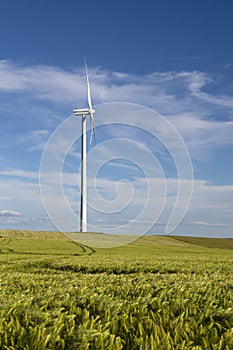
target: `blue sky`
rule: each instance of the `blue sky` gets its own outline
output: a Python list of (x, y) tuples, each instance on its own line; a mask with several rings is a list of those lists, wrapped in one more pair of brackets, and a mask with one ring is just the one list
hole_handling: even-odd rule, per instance
[[(87, 57), (95, 114), (97, 141), (95, 147), (88, 146), (90, 151), (88, 159), (89, 193), (89, 216), (90, 230), (103, 232), (150, 233), (166, 233), (170, 218), (176, 228), (171, 234), (233, 237), (233, 164), (232, 160), (233, 142), (233, 48), (232, 43), (233, 21), (233, 1), (190, 1), (81, 1), (17, 1), (10, 0), (0, 4), (0, 117), (1, 121), (0, 212), (0, 228), (16, 229), (77, 230), (79, 210), (80, 121), (72, 117), (72, 108), (86, 106), (86, 90), (83, 61), (83, 55)], [(48, 162), (39, 169), (43, 152), (50, 157)], [(188, 152), (192, 161), (193, 177), (188, 159)], [(42, 182), (42, 195), (39, 183), (39, 174)], [(47, 213), (43, 205), (42, 199), (47, 203)], [(61, 179), (64, 187), (58, 189)], [(190, 190), (194, 187), (190, 203)]]

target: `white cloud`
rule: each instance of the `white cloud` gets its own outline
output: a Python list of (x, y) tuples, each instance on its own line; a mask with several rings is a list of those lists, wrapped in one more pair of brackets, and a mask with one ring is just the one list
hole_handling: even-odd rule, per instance
[(44, 148), (48, 139), (50, 132), (47, 130), (43, 129), (39, 129), (37, 130), (32, 130), (28, 131), (28, 133), (21, 135), (19, 135), (18, 139), (21, 143), (25, 144), (25, 149), (28, 151), (42, 151)]
[(21, 215), (18, 211), (10, 210), (0, 210), (0, 217), (5, 217), (3, 218), (8, 217), (6, 218), (13, 217), (17, 217)]
[(4, 171), (0, 171), (0, 175), (11, 177), (19, 177), (24, 178), (30, 180), (35, 179), (39, 179), (39, 173), (37, 172), (27, 171), (19, 169), (14, 169), (16, 170)]
[(200, 225), (200, 226), (217, 227), (226, 227), (233, 226), (233, 224), (225, 223), (215, 223), (204, 221), (191, 221), (191, 224)]
[(233, 146), (233, 140), (232, 136), (233, 132), (233, 121), (218, 121), (203, 119), (192, 113), (181, 114), (174, 116), (172, 120), (183, 137), (191, 153), (193, 159), (202, 159), (209, 155), (208, 154), (213, 152), (213, 150), (223, 146)]

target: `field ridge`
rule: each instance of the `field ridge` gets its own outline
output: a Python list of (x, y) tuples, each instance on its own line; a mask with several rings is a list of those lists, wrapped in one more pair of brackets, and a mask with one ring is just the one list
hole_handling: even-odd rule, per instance
[(231, 238), (210, 238), (204, 237), (186, 236), (168, 236), (171, 238), (175, 240), (187, 243), (201, 247), (211, 248), (224, 249), (233, 249), (233, 239)]

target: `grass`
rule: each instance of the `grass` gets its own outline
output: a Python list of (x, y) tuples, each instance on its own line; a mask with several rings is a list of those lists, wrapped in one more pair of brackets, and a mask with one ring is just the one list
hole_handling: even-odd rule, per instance
[[(220, 249), (224, 241), (203, 240), (199, 238), (195, 241), (186, 237), (146, 236), (128, 245), (112, 248), (90, 248), (82, 244), (70, 241), (60, 233), (16, 231), (0, 231), (0, 349), (109, 349), (136, 349), (140, 350), (159, 349), (206, 349), (233, 349), (233, 254), (230, 246)], [(93, 233), (89, 239), (93, 241), (96, 237)]]

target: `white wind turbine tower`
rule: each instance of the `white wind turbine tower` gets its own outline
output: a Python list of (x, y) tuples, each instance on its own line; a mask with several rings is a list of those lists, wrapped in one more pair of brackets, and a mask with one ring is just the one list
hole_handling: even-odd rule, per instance
[(94, 115), (95, 111), (92, 107), (92, 103), (91, 99), (89, 79), (88, 75), (88, 71), (86, 61), (84, 61), (85, 67), (86, 78), (87, 86), (87, 92), (88, 108), (81, 108), (83, 109), (76, 108), (73, 110), (74, 116), (82, 116), (82, 132), (81, 143), (82, 141), (81, 150), (81, 196), (80, 219), (80, 232), (87, 232), (87, 173), (86, 152), (87, 140), (86, 136), (87, 122), (87, 116), (90, 116), (91, 127), (91, 131), (90, 144), (92, 143), (93, 135), (95, 140), (95, 136)]

